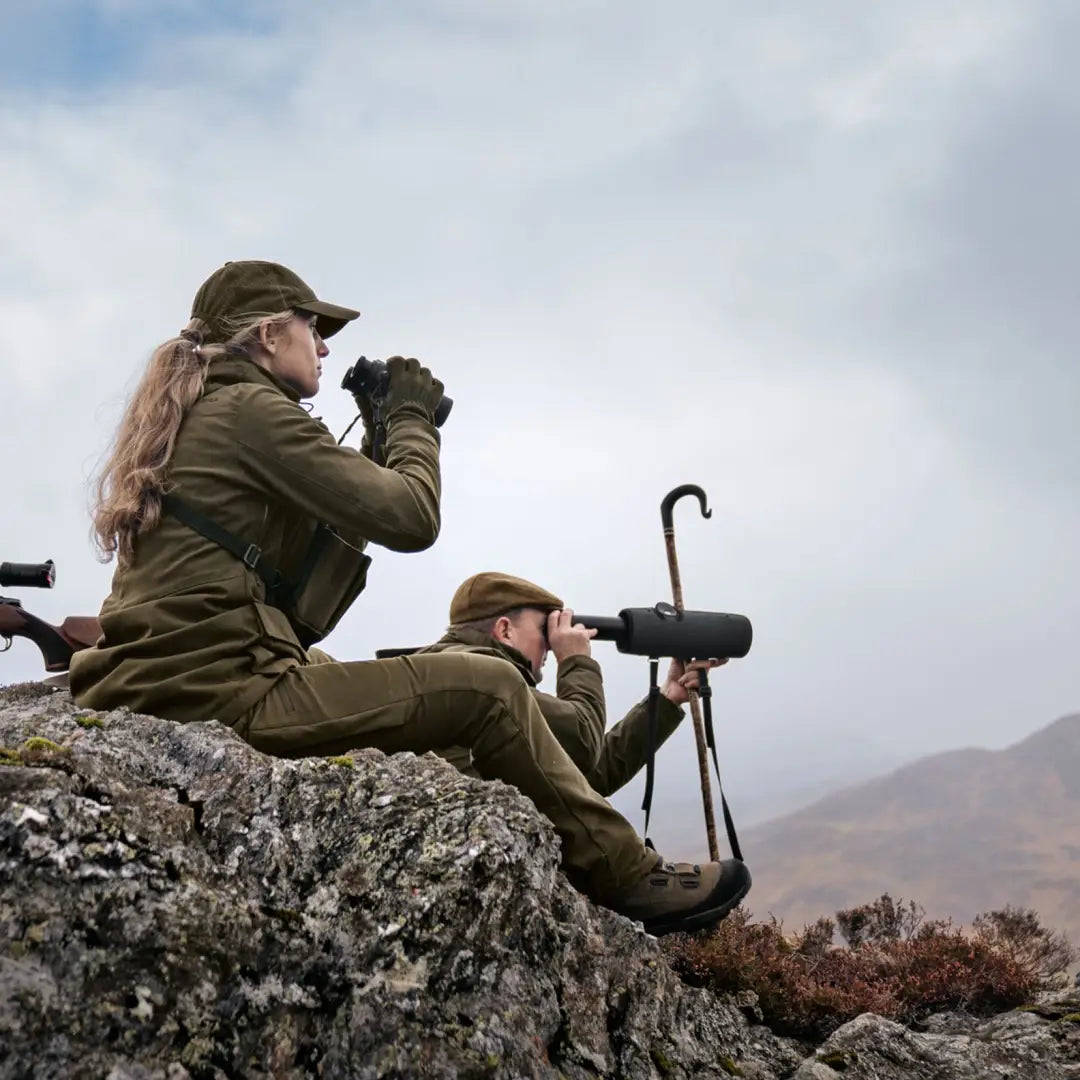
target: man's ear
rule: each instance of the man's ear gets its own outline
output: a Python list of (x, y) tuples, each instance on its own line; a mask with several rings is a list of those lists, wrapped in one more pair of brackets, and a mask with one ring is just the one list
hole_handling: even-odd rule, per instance
[(504, 615), (497, 618), (491, 630), (491, 636), (495, 639), (503, 643), (508, 643), (509, 630), (512, 626), (512, 622), (509, 617)]

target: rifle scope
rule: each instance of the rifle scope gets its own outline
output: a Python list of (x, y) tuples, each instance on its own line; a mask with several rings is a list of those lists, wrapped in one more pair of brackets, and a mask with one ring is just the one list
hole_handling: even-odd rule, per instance
[(55, 564), (51, 559), (41, 563), (27, 563), (0, 562), (0, 587), (23, 587), (52, 588), (55, 580)]
[(574, 614), (573, 622), (597, 631), (596, 640), (613, 641), (620, 652), (651, 657), (670, 657), (684, 660), (714, 658), (743, 658), (749, 652), (752, 641), (752, 625), (747, 617), (737, 614), (687, 610), (680, 612), (670, 604), (660, 602), (651, 608), (624, 608), (617, 617), (609, 617)]

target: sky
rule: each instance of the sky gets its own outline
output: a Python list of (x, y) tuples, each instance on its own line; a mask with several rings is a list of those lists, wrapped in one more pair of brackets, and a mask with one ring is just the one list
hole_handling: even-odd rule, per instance
[[(677, 484), (701, 484), (714, 512), (706, 522), (691, 501), (676, 508), (676, 537), (687, 607), (747, 614), (756, 630), (752, 651), (713, 677), (720, 756), (733, 812), (757, 817), (804, 787), (958, 746), (1002, 747), (1080, 707), (1080, 435), (1075, 294), (1080, 234), (1080, 79), (1070, 45), (1080, 32), (1080, 9), (1066, 0), (807, 4), (579, 2), (226, 3), (44, 0), (0, 13), (0, 444), (4, 467), (0, 559), (57, 561), (56, 589), (20, 596), (43, 618), (96, 612), (111, 580), (89, 546), (89, 483), (152, 348), (184, 326), (197, 285), (226, 259), (271, 258), (293, 267), (324, 297), (364, 313), (335, 339), (315, 411), (339, 434), (354, 412), (338, 381), (355, 356), (417, 355), (456, 399), (443, 435), (443, 531), (432, 550), (404, 556), (376, 550), (367, 590), (326, 644), (342, 660), (439, 637), (455, 586), (481, 569), (533, 578), (579, 611), (602, 615), (671, 598), (658, 508)], [(656, 814), (665, 836), (698, 827), (694, 741), (686, 724), (661, 755)], [(612, 721), (646, 692), (647, 664), (599, 643)], [(0, 681), (36, 678), (42, 670), (32, 647), (20, 641), (0, 661)], [(614, 800), (639, 824), (639, 786)]]

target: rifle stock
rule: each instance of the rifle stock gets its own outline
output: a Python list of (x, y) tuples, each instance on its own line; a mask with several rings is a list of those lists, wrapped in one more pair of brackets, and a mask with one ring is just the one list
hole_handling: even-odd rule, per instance
[(68, 670), (73, 653), (94, 644), (101, 633), (99, 620), (90, 616), (68, 616), (59, 627), (41, 619), (24, 609), (18, 600), (0, 597), (0, 636), (9, 642), (15, 637), (23, 637), (33, 642), (42, 654), (48, 672), (62, 672)]

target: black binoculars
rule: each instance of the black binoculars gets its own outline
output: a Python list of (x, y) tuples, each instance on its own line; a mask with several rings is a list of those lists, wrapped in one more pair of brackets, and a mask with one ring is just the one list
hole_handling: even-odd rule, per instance
[[(341, 383), (341, 388), (355, 395), (359, 394), (374, 399), (385, 396), (389, 383), (389, 374), (385, 363), (379, 360), (369, 360), (362, 355), (346, 372)], [(449, 396), (444, 395), (435, 411), (434, 422), (436, 427), (441, 427), (449, 416), (454, 402)]]

